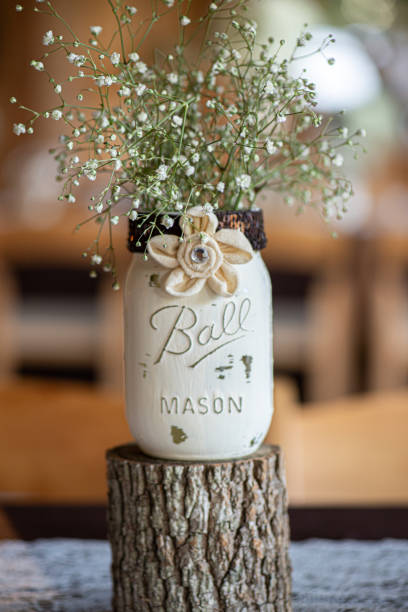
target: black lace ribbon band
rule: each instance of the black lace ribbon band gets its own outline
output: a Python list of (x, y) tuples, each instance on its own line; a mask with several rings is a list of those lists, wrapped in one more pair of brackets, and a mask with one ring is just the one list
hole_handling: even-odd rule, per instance
[[(251, 244), (254, 250), (262, 250), (266, 245), (266, 236), (264, 231), (263, 210), (242, 210), (238, 211), (224, 210), (221, 209), (214, 212), (218, 219), (219, 223), (217, 229), (238, 229), (242, 231)], [(134, 221), (129, 220), (129, 225), (128, 248), (131, 252), (145, 252), (148, 240), (154, 236), (160, 234), (160, 231), (155, 227), (152, 232), (150, 224), (152, 221), (148, 218), (144, 220), (138, 219)], [(174, 213), (167, 215), (174, 219), (174, 225), (167, 229), (164, 225), (160, 225), (161, 232), (165, 234), (170, 234), (181, 236), (182, 232), (178, 222), (178, 214)]]

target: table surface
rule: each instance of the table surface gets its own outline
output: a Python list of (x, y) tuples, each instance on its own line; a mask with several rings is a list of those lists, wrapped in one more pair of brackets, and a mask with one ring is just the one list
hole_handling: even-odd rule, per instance
[[(388, 540), (372, 542), (353, 541), (311, 540), (292, 543), (290, 552), (293, 565), (293, 612), (400, 612), (408, 610), (408, 540)], [(50, 539), (31, 542), (13, 541), (0, 541), (0, 612), (109, 612), (111, 608), (110, 550), (107, 541), (64, 539)]]

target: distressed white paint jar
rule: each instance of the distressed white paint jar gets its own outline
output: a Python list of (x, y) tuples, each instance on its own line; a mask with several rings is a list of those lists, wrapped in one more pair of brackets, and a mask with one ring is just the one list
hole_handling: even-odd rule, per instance
[[(240, 228), (254, 248), (251, 261), (233, 267), (239, 284), (231, 296), (217, 293), (217, 275), (222, 281), (225, 275), (220, 267), (212, 282), (209, 276), (203, 280), (189, 279), (185, 286), (177, 285), (174, 296), (168, 279), (182, 277), (184, 263), (174, 237), (163, 252), (174, 257), (171, 261), (150, 257), (144, 262), (143, 252), (135, 252), (126, 280), (124, 300), (125, 316), (125, 375), (127, 419), (134, 439), (143, 452), (154, 457), (177, 460), (221, 460), (246, 456), (257, 450), (267, 433), (273, 413), (272, 318), (271, 280), (258, 248), (264, 246), (262, 211), (243, 211), (235, 213), (217, 213), (220, 228)], [(197, 258), (211, 260), (211, 245), (215, 238), (224, 255), (226, 269), (231, 270), (231, 246), (222, 243), (222, 238), (230, 242), (232, 233), (216, 233), (194, 248), (194, 236), (187, 238), (192, 244), (189, 254), (182, 257), (190, 257), (192, 267), (200, 273), (200, 263), (194, 264)], [(131, 222), (129, 243), (131, 250), (144, 250), (143, 245), (136, 247), (136, 222)], [(190, 287), (196, 280), (201, 288), (189, 296)], [(242, 236), (238, 235), (238, 243), (241, 247)]]

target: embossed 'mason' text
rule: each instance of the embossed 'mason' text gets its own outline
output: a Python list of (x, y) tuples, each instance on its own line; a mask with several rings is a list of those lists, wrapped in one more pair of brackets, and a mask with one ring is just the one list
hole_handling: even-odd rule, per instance
[[(149, 321), (151, 328), (164, 333), (165, 340), (162, 344), (154, 364), (159, 364), (166, 354), (178, 356), (185, 355), (199, 346), (203, 347), (203, 353), (188, 366), (194, 368), (207, 357), (223, 347), (244, 337), (250, 330), (244, 326), (251, 309), (251, 302), (250, 298), (245, 298), (238, 304), (233, 301), (227, 302), (221, 312), (220, 322), (203, 325), (200, 325), (199, 318), (195, 310), (189, 306), (181, 305), (168, 305), (159, 309), (152, 314)], [(173, 320), (169, 325), (168, 320), (170, 310), (175, 314)]]
[(213, 398), (205, 397), (200, 397), (196, 399), (189, 397), (182, 399), (177, 396), (167, 397), (162, 396), (160, 399), (160, 411), (162, 415), (185, 415), (190, 414), (195, 415), (220, 414), (224, 413), (233, 414), (241, 413), (243, 408), (243, 397), (239, 396), (235, 398), (218, 396)]

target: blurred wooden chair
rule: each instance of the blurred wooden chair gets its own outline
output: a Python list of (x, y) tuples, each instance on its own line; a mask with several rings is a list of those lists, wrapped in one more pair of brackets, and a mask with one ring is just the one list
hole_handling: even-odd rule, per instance
[(299, 405), (292, 391), (281, 400), (276, 397), (276, 410), (267, 441), (282, 444), (286, 464), (289, 499), (291, 505), (304, 506), (385, 505), (404, 506), (408, 505), (408, 447), (407, 442), (408, 420), (408, 388), (396, 391), (370, 393), (324, 402)]
[(384, 234), (372, 240), (370, 245), (371, 263), (374, 272), (371, 276), (368, 288), (367, 302), (369, 315), (368, 320), (368, 383), (371, 389), (388, 389), (402, 386), (408, 384), (408, 235)]
[(13, 323), (15, 315), (16, 295), (16, 286), (12, 275), (6, 264), (0, 259), (0, 336), (1, 340), (0, 345), (0, 381), (6, 380), (13, 376), (16, 368), (16, 354), (15, 331)]
[(290, 279), (292, 275), (301, 274), (309, 279), (308, 287), (304, 296), (291, 296), (284, 298), (272, 286), (274, 305), (275, 362), (277, 370), (290, 374), (299, 372), (303, 375), (305, 396), (309, 400), (324, 400), (350, 393), (354, 389), (356, 366), (355, 361), (357, 330), (357, 303), (355, 287), (353, 259), (354, 253), (354, 239), (344, 236), (334, 240), (327, 229), (316, 224), (303, 226), (296, 220), (280, 220), (275, 224), (272, 216), (267, 216), (266, 225), (268, 244), (263, 253), (264, 260), (271, 272), (273, 278), (276, 271)]
[(80, 503), (104, 503), (106, 496), (105, 463), (104, 455), (107, 448), (129, 441), (130, 437), (124, 413), (124, 402), (121, 394), (111, 391), (97, 389), (91, 385), (22, 379), (0, 384), (0, 502), (27, 503), (41, 502)]
[[(90, 368), (94, 372), (98, 384), (120, 390), (122, 386), (123, 352), (122, 297), (120, 292), (113, 292), (111, 277), (107, 274), (96, 282), (96, 296), (91, 299), (85, 295), (53, 295), (52, 281), (46, 296), (35, 296), (31, 299), (23, 295), (19, 286), (16, 270), (23, 269), (38, 275), (38, 269), (45, 267), (60, 269), (62, 277), (65, 270), (87, 276), (89, 268), (89, 261), (81, 259), (80, 253), (90, 245), (94, 237), (90, 231), (80, 232), (80, 240), (72, 236), (72, 219), (62, 225), (45, 230), (37, 231), (18, 228), (0, 234), (0, 284), (1, 288), (0, 305), (0, 334), (3, 340), (0, 350), (0, 379), (15, 376), (20, 363), (35, 367)], [(128, 254), (125, 247), (120, 250), (118, 263), (121, 279), (124, 280)], [(126, 227), (118, 236), (118, 240), (126, 241)]]

